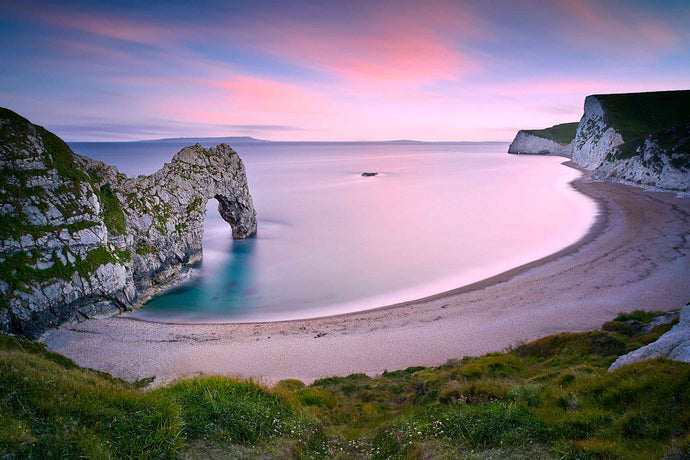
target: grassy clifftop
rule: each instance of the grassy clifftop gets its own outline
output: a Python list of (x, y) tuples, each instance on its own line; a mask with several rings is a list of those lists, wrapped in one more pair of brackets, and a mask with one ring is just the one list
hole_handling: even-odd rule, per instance
[(572, 123), (567, 123), (555, 125), (551, 127), (539, 130), (523, 130), (525, 133), (546, 139), (554, 141), (562, 145), (567, 145), (575, 138), (578, 122), (574, 122)]
[[(595, 95), (605, 109), (607, 123), (621, 133), (624, 142), (606, 156), (609, 161), (641, 157), (644, 164), (653, 169), (660, 169), (664, 163), (664, 158), (674, 168), (681, 171), (690, 171), (690, 90), (674, 91), (622, 94)], [(645, 149), (645, 143), (649, 139), (661, 149)]]
[(629, 142), (635, 139), (690, 122), (690, 90), (618, 94), (594, 95), (602, 104), (606, 111), (607, 123), (621, 133), (624, 141)]
[(550, 336), (507, 352), (453, 361), (436, 368), (411, 368), (372, 378), (362, 374), (323, 379), (308, 387), (296, 380), (284, 380), (271, 390), (253, 383), (218, 377), (196, 378), (153, 390), (144, 389), (145, 381), (130, 384), (95, 371), (84, 369), (34, 343), (0, 334), (0, 456), (7, 458), (356, 458), (380, 459), (395, 458), (646, 458), (685, 458), (690, 452), (690, 370), (689, 365), (661, 359), (634, 364), (609, 374), (606, 369), (617, 356), (654, 340), (672, 325), (660, 325), (644, 333), (644, 324), (654, 316), (642, 312), (617, 318), (598, 331)]

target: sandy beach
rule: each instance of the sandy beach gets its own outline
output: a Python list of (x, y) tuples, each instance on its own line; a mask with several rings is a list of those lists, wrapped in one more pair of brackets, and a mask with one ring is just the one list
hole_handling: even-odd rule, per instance
[(690, 198), (676, 198), (673, 194), (647, 191), (619, 184), (588, 182), (586, 175), (571, 185), (597, 202), (600, 213), (593, 228), (579, 242), (552, 255), (475, 284), (424, 299), (365, 312), (316, 319), (270, 323), (226, 324), (163, 324), (117, 317), (63, 326), (42, 338), (50, 350), (69, 357), (80, 365), (104, 371), (127, 380), (156, 376), (155, 384), (165, 384), (179, 377), (203, 374), (220, 374), (254, 378), (268, 384), (289, 377), (309, 383), (318, 378), (355, 373), (379, 374), (384, 371), (416, 366), (440, 365), (450, 359), (496, 351), (557, 332), (592, 330), (621, 312), (638, 309), (663, 310), (677, 309), (690, 301)]

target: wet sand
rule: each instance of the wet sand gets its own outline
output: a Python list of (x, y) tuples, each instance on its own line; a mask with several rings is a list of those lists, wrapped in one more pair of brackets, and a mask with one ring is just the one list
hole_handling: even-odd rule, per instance
[(318, 378), (355, 373), (379, 374), (386, 370), (443, 364), (449, 359), (497, 351), (550, 334), (594, 329), (620, 313), (638, 309), (671, 311), (690, 302), (690, 198), (677, 198), (671, 193), (650, 192), (619, 184), (588, 182), (586, 176), (571, 185), (598, 202), (599, 214), (591, 231), (577, 243), (557, 253), (470, 286), (423, 299), (365, 312), (316, 319), (269, 323), (225, 324), (161, 324), (120, 317), (89, 321), (61, 327), (42, 338), (49, 348), (74, 360), (77, 364), (103, 371), (128, 380), (156, 376), (155, 384), (164, 384), (180, 377), (202, 374), (217, 374), (248, 377), (270, 384), (285, 378), (296, 378), (308, 383)]

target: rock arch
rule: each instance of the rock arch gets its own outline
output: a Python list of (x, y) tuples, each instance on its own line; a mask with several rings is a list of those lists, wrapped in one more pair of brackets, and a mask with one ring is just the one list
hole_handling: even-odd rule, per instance
[(152, 175), (126, 180), (123, 186), (128, 227), (131, 228), (136, 248), (152, 246), (153, 251), (139, 250), (134, 260), (134, 277), (139, 291), (144, 295), (163, 280), (171, 277), (185, 266), (201, 259), (203, 228), (207, 202), (214, 197), (218, 201), (219, 214), (231, 227), (234, 240), (252, 237), (257, 231), (256, 213), (248, 187), (245, 168), (237, 153), (224, 143), (208, 149), (197, 144), (183, 149), (173, 157), (172, 161)]
[[(237, 153), (224, 144), (207, 149), (198, 144), (183, 149), (153, 175), (128, 178), (114, 167), (75, 153), (58, 137), (11, 111), (0, 108), (0, 188), (6, 191), (0, 198), (0, 219), (5, 223), (0, 240), (0, 254), (4, 265), (16, 269), (6, 270), (0, 284), (0, 329), (34, 338), (46, 330), (64, 322), (111, 315), (139, 306), (153, 295), (178, 282), (185, 267), (201, 259), (203, 229), (207, 200), (217, 198), (221, 216), (230, 224), (234, 239), (248, 238), (256, 233), (257, 221), (244, 167)], [(31, 190), (31, 201), (21, 190)], [(33, 269), (27, 272), (20, 269), (28, 265)]]

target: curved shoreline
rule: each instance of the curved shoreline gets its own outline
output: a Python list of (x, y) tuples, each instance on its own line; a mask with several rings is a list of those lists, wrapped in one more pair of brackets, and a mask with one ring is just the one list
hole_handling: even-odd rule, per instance
[(198, 373), (236, 375), (258, 378), (269, 384), (283, 378), (297, 378), (309, 382), (322, 377), (360, 372), (373, 374), (414, 365), (438, 365), (455, 358), (498, 350), (552, 333), (593, 329), (620, 312), (638, 309), (671, 310), (690, 300), (690, 266), (687, 256), (690, 252), (690, 199), (673, 197), (670, 193), (649, 192), (619, 184), (588, 182), (584, 176), (570, 184), (597, 202), (599, 213), (588, 233), (577, 242), (553, 254), (476, 283), (425, 298), (370, 310), (327, 317), (264, 323), (171, 324), (121, 317), (88, 321), (54, 331), (43, 337), (49, 348), (72, 359), (80, 365), (95, 368), (129, 380), (157, 375), (156, 384), (169, 382), (175, 378)]
[(562, 163), (562, 165), (581, 171), (582, 176), (567, 183), (575, 190), (593, 200), (597, 206), (597, 212), (595, 220), (587, 232), (580, 239), (556, 252), (530, 262), (518, 266), (481, 280), (459, 287), (422, 297), (373, 308), (329, 315), (309, 317), (305, 318), (269, 321), (236, 321), (200, 322), (171, 321), (157, 320), (133, 316), (125, 316), (128, 312), (123, 313), (119, 318), (127, 320), (166, 325), (185, 325), (189, 326), (212, 325), (248, 325), (301, 322), (334, 318), (341, 318), (364, 313), (394, 309), (439, 299), (445, 297), (484, 288), (493, 284), (504, 282), (525, 271), (561, 257), (575, 253), (583, 246), (595, 239), (598, 235), (604, 231), (608, 217), (608, 212), (600, 197), (594, 194), (581, 184), (589, 180), (590, 172), (580, 167), (575, 163), (569, 160)]

